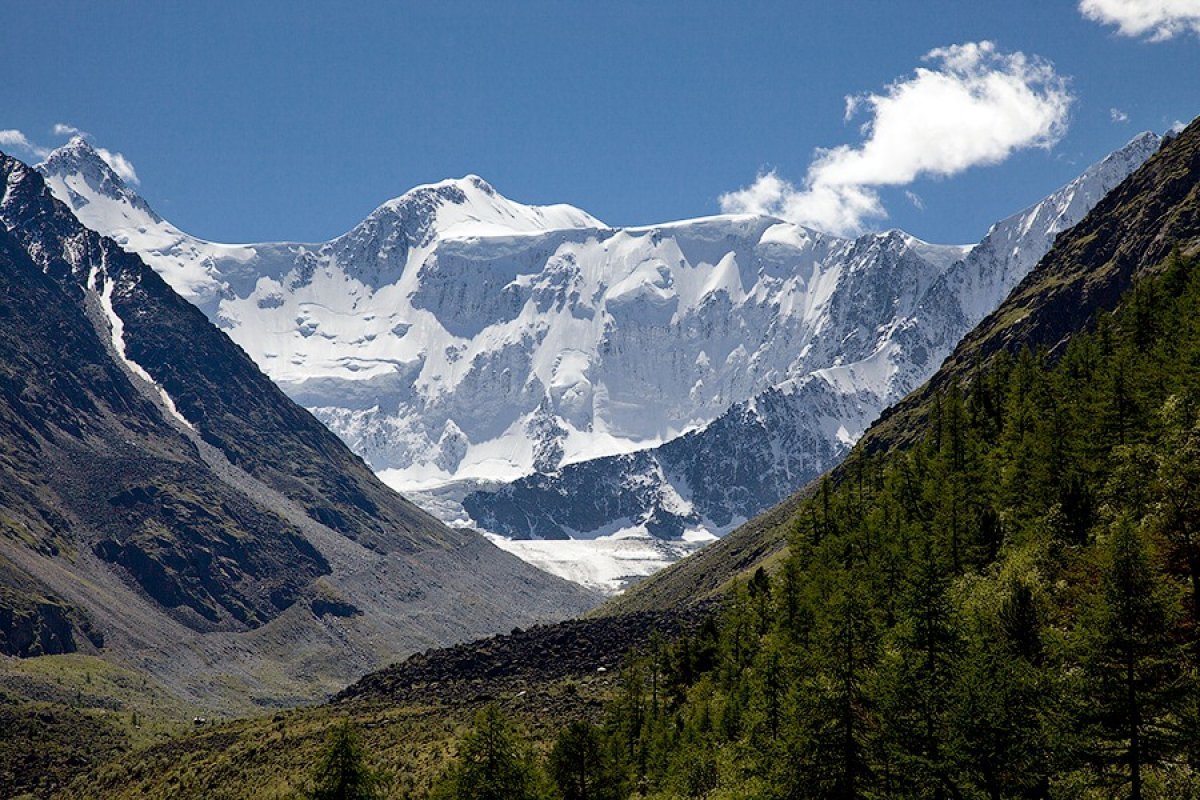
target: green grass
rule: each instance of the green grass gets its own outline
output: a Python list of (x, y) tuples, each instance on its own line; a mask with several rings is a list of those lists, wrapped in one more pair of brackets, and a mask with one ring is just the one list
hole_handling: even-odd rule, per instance
[(374, 767), (388, 775), (386, 798), (423, 797), (453, 756), (456, 743), (485, 702), (484, 689), (516, 720), (524, 735), (540, 750), (546, 750), (568, 715), (597, 714), (612, 690), (611, 678), (592, 678), (524, 688), (516, 684), (505, 687), (462, 685), (448, 692), (449, 699), (408, 700), (393, 704), (355, 702), (301, 709), (205, 727), (111, 759), (54, 796), (74, 800), (139, 798), (271, 800), (297, 797), (304, 788), (331, 726), (347, 717), (356, 730)]
[(168, 738), (188, 729), (199, 710), (179, 700), (146, 676), (94, 656), (75, 653), (24, 659), (0, 657), (0, 704), (8, 708), (19, 707), (32, 703), (43, 703), (84, 712), (105, 720), (126, 736), (133, 747), (144, 746)]

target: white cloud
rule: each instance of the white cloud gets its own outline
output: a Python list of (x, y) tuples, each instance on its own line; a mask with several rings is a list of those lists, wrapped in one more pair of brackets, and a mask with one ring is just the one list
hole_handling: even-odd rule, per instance
[(1188, 32), (1200, 35), (1200, 0), (1080, 0), (1079, 10), (1087, 18), (1102, 24), (1115, 25), (1121, 35), (1132, 37), (1146, 37), (1151, 41), (1163, 41)]
[(133, 164), (121, 153), (93, 145), (95, 151), (123, 181), (137, 185), (141, 183), (137, 175)]
[(1000, 53), (990, 41), (936, 48), (922, 59), (930, 64), (885, 87), (882, 93), (870, 93), (846, 98), (847, 119), (864, 110), (871, 116), (861, 129), (864, 140), (860, 145), (818, 150), (800, 187), (771, 172), (761, 174), (751, 186), (720, 196), (724, 212), (768, 214), (841, 235), (860, 233), (867, 220), (887, 217), (876, 187), (907, 185), (919, 177), (949, 177), (973, 166), (999, 163), (1018, 149), (1051, 146), (1065, 133), (1071, 98), (1065, 82), (1047, 61), (1020, 52)]
[(1126, 123), (1129, 119), (1129, 115), (1121, 110), (1114, 107), (1110, 109), (1110, 118), (1115, 123)]
[(67, 136), (82, 135), (84, 132), (73, 126), (61, 122), (54, 125), (52, 130), (55, 136)]
[(7, 146), (15, 146), (29, 148), (29, 142), (26, 136), (21, 131), (14, 129), (5, 129), (0, 131), (0, 145)]
[(917, 210), (921, 211), (925, 210), (924, 202), (920, 196), (910, 190), (905, 190), (904, 194), (909, 201)]
[(0, 130), (0, 147), (15, 148), (42, 158), (49, 154), (49, 150), (41, 147), (31, 142), (21, 130), (11, 129)]

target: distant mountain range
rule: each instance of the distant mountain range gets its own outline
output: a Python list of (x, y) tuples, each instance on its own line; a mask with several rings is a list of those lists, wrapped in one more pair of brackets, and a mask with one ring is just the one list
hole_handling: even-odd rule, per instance
[[(846, 240), (766, 217), (725, 216), (617, 230), (570, 206), (534, 207), (512, 202), (476, 176), (418, 188), (383, 205), (350, 232), (327, 243), (220, 245), (190, 237), (159, 217), (81, 138), (56, 151), (39, 167), (52, 191), (85, 223), (134, 251), (229, 334), (292, 398), (312, 411), (388, 481), (443, 517), (506, 537), (498, 542), (549, 569), (610, 590), (754, 516), (836, 462), (880, 413), (931, 374), (962, 335), (994, 308), (1066, 229), (1158, 148), (1159, 137), (1144, 133), (1047, 198), (999, 224), (975, 247), (930, 245), (896, 230)], [(593, 547), (510, 540), (604, 538)], [(589, 558), (614, 562), (580, 567)]]
[(216, 708), (239, 709), (316, 699), (370, 669), (420, 649), (584, 611), (596, 597), (500, 551), (474, 532), (448, 528), (386, 487), (340, 440), (279, 390), (232, 341), (134, 255), (85, 227), (48, 190), (40, 173), (0, 153), (0, 535), (0, 653), (17, 657), (91, 651), (152, 676), (176, 694)]

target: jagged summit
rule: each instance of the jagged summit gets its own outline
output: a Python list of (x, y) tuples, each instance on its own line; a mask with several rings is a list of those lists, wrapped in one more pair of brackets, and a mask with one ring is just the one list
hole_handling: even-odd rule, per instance
[(418, 186), (380, 205), (358, 225), (330, 242), (313, 244), (285, 242), (243, 245), (213, 242), (187, 234), (159, 216), (139, 194), (126, 184), (83, 136), (78, 136), (53, 152), (37, 167), (57, 198), (68, 204), (85, 225), (112, 238), (128, 251), (138, 253), (179, 292), (227, 327), (230, 319), (219, 314), (221, 300), (246, 295), (261, 276), (279, 279), (300, 263), (299, 275), (310, 275), (311, 258), (336, 259), (372, 287), (396, 280), (411, 251), (427, 250), (440, 240), (533, 234), (562, 229), (604, 229), (604, 222), (570, 205), (533, 206), (512, 201), (476, 174)]
[(45, 177), (60, 184), (54, 188), (56, 196), (77, 212), (99, 197), (121, 205), (127, 205), (137, 212), (136, 218), (148, 217), (153, 223), (162, 223), (161, 219), (141, 196), (126, 183), (83, 135), (76, 134), (67, 143), (51, 152), (42, 163), (35, 167)]
[(102, 160), (94, 148), (82, 134), (74, 134), (68, 142), (52, 151), (46, 158), (42, 165), (76, 164), (84, 163), (93, 159)]

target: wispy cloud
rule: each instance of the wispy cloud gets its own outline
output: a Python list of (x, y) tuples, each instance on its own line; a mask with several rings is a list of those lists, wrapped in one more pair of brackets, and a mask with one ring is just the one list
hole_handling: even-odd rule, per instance
[(1110, 109), (1110, 118), (1115, 123), (1126, 123), (1129, 119), (1129, 115), (1125, 112), (1114, 107)]
[(22, 131), (15, 129), (2, 129), (0, 133), (0, 148), (7, 148), (19, 150), (26, 154), (31, 154), (39, 158), (43, 158), (50, 153), (49, 149), (39, 146), (30, 141)]
[(917, 210), (922, 211), (926, 210), (924, 202), (920, 196), (911, 190), (905, 190), (904, 195)]
[(1116, 26), (1120, 34), (1129, 37), (1144, 37), (1151, 41), (1163, 41), (1188, 32), (1200, 35), (1200, 3), (1196, 0), (1080, 0), (1079, 9), (1084, 16), (1099, 23)]
[(140, 185), (140, 180), (131, 161), (121, 153), (97, 146), (93, 144), (93, 148), (96, 152), (123, 181), (136, 185)]
[(53, 133), (57, 136), (71, 136), (83, 134), (83, 131), (71, 125), (59, 122), (53, 126)]
[(1052, 146), (1065, 132), (1072, 98), (1065, 81), (1046, 60), (1019, 52), (1002, 53), (989, 41), (938, 48), (923, 56), (928, 65), (917, 68), (913, 75), (893, 82), (881, 92), (847, 97), (847, 120), (863, 112), (870, 116), (861, 129), (864, 140), (857, 146), (846, 145), (818, 150), (802, 184), (796, 185), (768, 171), (748, 187), (723, 195), (720, 200), (723, 211), (768, 214), (840, 235), (859, 233), (869, 220), (887, 217), (877, 187), (907, 185), (919, 177), (955, 175), (973, 166), (999, 163), (1021, 148)]

